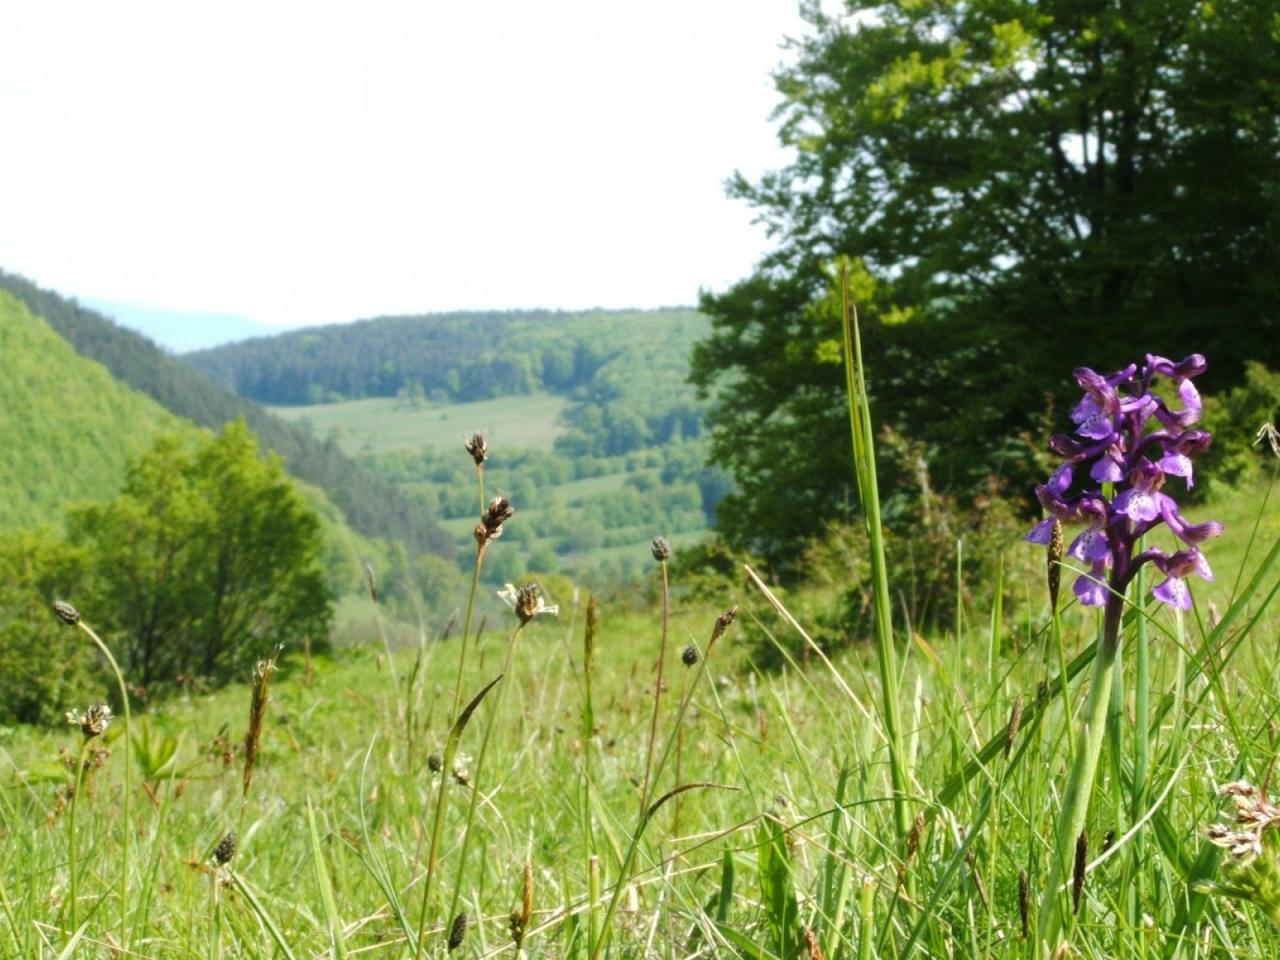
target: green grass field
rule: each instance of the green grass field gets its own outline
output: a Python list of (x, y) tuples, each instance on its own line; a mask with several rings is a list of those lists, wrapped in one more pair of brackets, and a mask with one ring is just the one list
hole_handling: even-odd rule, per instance
[(308, 406), (268, 408), (289, 421), (304, 424), (319, 437), (335, 436), (343, 452), (356, 457), (402, 450), (417, 451), (431, 447), (447, 450), (459, 449), (465, 437), (478, 430), (485, 431), (492, 444), (512, 448), (550, 450), (563, 429), (558, 420), (568, 401), (548, 392), (467, 403), (439, 404), (427, 402), (419, 405), (393, 398), (373, 398)]
[[(881, 691), (871, 656), (856, 649), (828, 664), (816, 653), (775, 673), (755, 673), (750, 658), (771, 638), (792, 649), (806, 623), (789, 624), (745, 578), (726, 583), (720, 600), (672, 610), (655, 735), (651, 736), (662, 609), (602, 609), (590, 659), (584, 648), (585, 611), (563, 595), (558, 619), (538, 617), (522, 630), (510, 612), (463, 648), (459, 628), (444, 642), (408, 623), (378, 622), (365, 600), (366, 640), (334, 661), (318, 660), (310, 685), (298, 650), (272, 686), (256, 771), (246, 793), (243, 774), (248, 688), (135, 707), (131, 757), (117, 717), (72, 810), (68, 766), (83, 740), (76, 728), (0, 732), (0, 955), (19, 957), (265, 958), (584, 957), (925, 958), (1041, 957), (1033, 936), (1085, 690), (1097, 616), (1068, 602), (1058, 635), (1049, 627), (1038, 570), (1023, 580), (1012, 564), (1001, 597), (1028, 599), (992, 646), (993, 584), (966, 613), (964, 634), (897, 635), (911, 835), (895, 829)], [(1136, 613), (1125, 630), (1122, 687), (1111, 714), (1076, 882), (1064, 887), (1066, 956), (1100, 958), (1275, 957), (1280, 934), (1261, 910), (1211, 892), (1213, 882), (1241, 882), (1226, 853), (1203, 839), (1207, 825), (1230, 818), (1217, 789), (1242, 777), (1264, 783), (1280, 746), (1280, 668), (1273, 652), (1280, 619), (1269, 602), (1277, 584), (1275, 511), (1263, 506), (1264, 489), (1250, 489), (1201, 511), (1230, 523), (1209, 551), (1218, 575), (1189, 618), (1146, 604), (1148, 663), (1135, 668)], [(452, 766), (443, 763), (457, 706), (503, 675), (460, 728)], [(737, 603), (739, 620), (707, 651), (717, 612)], [(239, 834), (235, 856), (219, 865), (213, 849), (230, 830)], [(122, 774), (132, 762), (131, 819), (123, 820)], [(1064, 699), (1055, 683), (1061, 663), (1079, 664)], [(1253, 591), (1233, 588), (1239, 567), (1262, 574)], [(707, 655), (688, 668), (680, 652), (691, 641)], [(446, 945), (460, 913), (468, 917), (456, 951)], [(516, 549), (503, 537), (490, 550)]]

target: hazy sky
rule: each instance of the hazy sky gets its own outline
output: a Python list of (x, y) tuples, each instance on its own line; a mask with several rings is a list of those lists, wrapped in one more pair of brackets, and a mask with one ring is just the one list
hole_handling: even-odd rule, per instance
[(786, 161), (768, 117), (777, 100), (769, 74), (787, 56), (780, 42), (803, 31), (795, 0), (502, 0), (438, 2), (92, 2), (13, 2), (0, 5), (0, 265), (70, 295), (174, 309), (230, 313), (280, 325), (340, 321), (381, 313), (495, 307), (648, 306), (694, 302), (699, 286), (720, 289), (748, 272), (769, 242), (744, 205), (724, 198), (722, 182), (736, 168), (753, 175)]

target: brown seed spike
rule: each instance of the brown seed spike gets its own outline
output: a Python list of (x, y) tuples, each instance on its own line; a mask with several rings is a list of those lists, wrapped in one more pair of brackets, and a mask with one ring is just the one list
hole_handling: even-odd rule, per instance
[(1064, 537), (1062, 523), (1056, 519), (1052, 523), (1050, 541), (1047, 556), (1047, 580), (1052, 612), (1057, 613), (1058, 601), (1061, 578), (1061, 560), (1063, 556), (1064, 544)]
[(74, 606), (62, 600), (55, 600), (52, 605), (55, 614), (64, 622), (69, 625), (74, 625), (78, 623), (80, 619), (80, 615)]
[(807, 955), (808, 960), (824, 960), (824, 956), (816, 936), (812, 928), (805, 927), (805, 939)]
[(655, 537), (651, 543), (651, 550), (655, 561), (664, 562), (670, 558), (671, 552), (670, 546), (667, 540), (662, 537)]
[(1018, 695), (1012, 707), (1008, 725), (1003, 758), (1008, 759), (1020, 728), (1024, 704), (1023, 697)]
[(460, 912), (453, 920), (451, 924), (447, 945), (448, 951), (453, 951), (463, 944), (467, 930), (468, 918), (466, 912)]
[(238, 841), (237, 834), (233, 831), (229, 831), (221, 840), (214, 849), (213, 858), (218, 865), (225, 865), (231, 861), (236, 852)]
[(482, 468), (487, 456), (487, 444), (485, 436), (482, 432), (476, 432), (469, 438), (464, 443), (465, 448), (472, 457), (477, 468)]
[(707, 653), (709, 653), (713, 645), (725, 634), (736, 618), (738, 610), (736, 605), (723, 613), (716, 619), (710, 639), (707, 646)]
[(1019, 872), (1018, 887), (1018, 900), (1021, 931), (1023, 940), (1028, 939), (1030, 930), (1030, 901), (1029, 880), (1025, 870)]
[(1077, 839), (1075, 850), (1075, 855), (1072, 890), (1073, 914), (1078, 913), (1084, 885), (1088, 850), (1088, 840), (1087, 831), (1082, 831)]

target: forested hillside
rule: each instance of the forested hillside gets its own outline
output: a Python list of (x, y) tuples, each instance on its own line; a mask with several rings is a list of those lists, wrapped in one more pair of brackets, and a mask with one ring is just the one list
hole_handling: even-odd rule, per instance
[(45, 290), (17, 275), (0, 271), (0, 287), (26, 303), (31, 312), (42, 318), (81, 354), (104, 365), (118, 380), (146, 394), (173, 413), (216, 431), (229, 420), (244, 418), (266, 448), (278, 452), (292, 475), (325, 489), (355, 529), (367, 535), (401, 539), (413, 550), (451, 551), (448, 538), (433, 521), (399, 495), (396, 489), (341, 453), (336, 445), (318, 440), (304, 430), (280, 420), (249, 400), (224, 393), (206, 378), (141, 335), (115, 325), (105, 317), (51, 291)]
[(59, 520), (66, 502), (114, 496), (124, 479), (126, 460), (145, 451), (158, 433), (180, 429), (179, 420), (150, 398), (120, 385), (103, 366), (81, 357), (65, 340), (12, 296), (0, 290), (0, 358), (4, 358), (0, 382), (0, 530)]

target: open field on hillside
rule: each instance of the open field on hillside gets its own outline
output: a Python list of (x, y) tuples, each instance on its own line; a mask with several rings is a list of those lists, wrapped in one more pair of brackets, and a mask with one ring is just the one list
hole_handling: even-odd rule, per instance
[(563, 429), (558, 420), (568, 402), (563, 398), (546, 392), (465, 403), (412, 402), (395, 398), (373, 398), (305, 406), (280, 406), (268, 408), (275, 414), (305, 426), (322, 439), (333, 435), (344, 453), (353, 456), (375, 455), (398, 450), (420, 450), (430, 447), (445, 449), (460, 448), (464, 438), (477, 430), (484, 430), (494, 443), (513, 448), (550, 450)]

